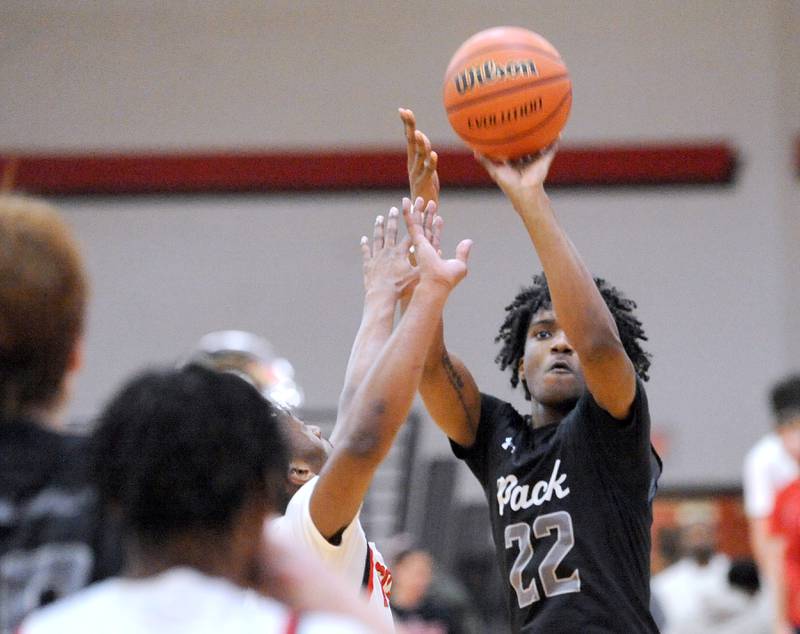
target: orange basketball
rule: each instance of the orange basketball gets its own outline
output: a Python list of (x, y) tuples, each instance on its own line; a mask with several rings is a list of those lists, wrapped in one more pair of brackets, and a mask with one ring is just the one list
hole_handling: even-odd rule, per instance
[(540, 35), (520, 27), (496, 27), (479, 32), (464, 42), (455, 53), (446, 70), (444, 81), (444, 104), (450, 123), (457, 134), (474, 150), (495, 160), (509, 160), (535, 153), (554, 142), (566, 123), (570, 111), (572, 94), (569, 73), (557, 50)]

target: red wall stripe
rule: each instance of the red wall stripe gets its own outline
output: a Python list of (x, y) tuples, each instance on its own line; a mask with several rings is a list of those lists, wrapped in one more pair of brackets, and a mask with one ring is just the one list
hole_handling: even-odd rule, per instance
[[(378, 189), (405, 189), (407, 184), (405, 152), (370, 150), (265, 153), (85, 154), (17, 154), (0, 151), (0, 184), (33, 194), (64, 195), (102, 194), (188, 193)], [(732, 182), (736, 164), (736, 152), (725, 143), (688, 143), (663, 145), (629, 145), (563, 148), (555, 158), (548, 180), (549, 187), (596, 186), (647, 186), (701, 184), (724, 184)], [(444, 150), (439, 153), (439, 171), (443, 186), (459, 188), (493, 187), (493, 183), (467, 150)]]

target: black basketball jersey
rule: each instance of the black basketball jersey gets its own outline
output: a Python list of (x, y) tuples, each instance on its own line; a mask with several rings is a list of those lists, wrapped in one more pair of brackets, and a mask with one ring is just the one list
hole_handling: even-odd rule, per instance
[(0, 421), (0, 634), (11, 634), (25, 615), (34, 609), (81, 588), (90, 582), (118, 573), (122, 560), (118, 529), (105, 521), (99, 511), (97, 497), (88, 477), (88, 440), (83, 437), (57, 433), (28, 420)]
[(535, 429), (509, 404), (486, 394), (481, 396), (481, 417), (474, 445), (467, 450), (451, 442), (455, 455), (464, 460), (482, 484), (489, 503), (493, 535), (502, 577), (508, 585), (508, 604), (513, 632), (636, 633), (659, 632), (649, 612), (650, 533), (653, 496), (662, 465), (650, 445), (650, 421), (645, 390), (640, 381), (628, 421), (619, 421), (599, 407), (587, 391), (561, 423)]

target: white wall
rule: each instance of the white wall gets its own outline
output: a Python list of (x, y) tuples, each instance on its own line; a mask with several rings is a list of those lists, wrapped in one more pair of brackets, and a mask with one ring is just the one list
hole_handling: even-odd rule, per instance
[(781, 60), (779, 66), (781, 93), (779, 101), (781, 116), (780, 124), (781, 136), (779, 145), (785, 156), (792, 157), (778, 166), (782, 207), (784, 212), (783, 225), (786, 280), (786, 292), (788, 301), (784, 302), (786, 327), (789, 334), (787, 338), (787, 350), (795, 368), (800, 367), (800, 301), (800, 215), (800, 74), (797, 70), (800, 66), (800, 3), (796, 0), (784, 0), (782, 10), (778, 16), (778, 29)]
[[(451, 54), (468, 34), (499, 23), (516, 23), (541, 32), (559, 48), (573, 75), (575, 100), (564, 143), (680, 139), (724, 139), (741, 149), (742, 165), (734, 187), (553, 193), (554, 205), (592, 270), (612, 281), (638, 301), (655, 357), (649, 390), (655, 427), (671, 438), (664, 481), (675, 484), (736, 483), (745, 449), (770, 426), (764, 391), (775, 378), (800, 365), (800, 263), (798, 255), (800, 189), (789, 164), (790, 136), (798, 131), (798, 6), (793, 0), (640, 2), (636, 0), (526, 3), (426, 2), (283, 2), (171, 3), (76, 0), (49, 2), (6, 0), (0, 9), (0, 150), (102, 150), (222, 148), (402, 147), (396, 106), (410, 105), (438, 147), (457, 144), (440, 105), (441, 77)], [(58, 200), (84, 244), (94, 284), (86, 367), (72, 414), (88, 416), (127, 373), (145, 363), (175, 359), (208, 330), (233, 326), (263, 333), (293, 362), (312, 408), (334, 405), (360, 310), (358, 238), (402, 191), (348, 195), (100, 198)], [(448, 247), (464, 236), (477, 241), (469, 277), (452, 298), (446, 318), (449, 346), (466, 360), (483, 388), (509, 397), (505, 377), (495, 370), (493, 337), (505, 304), (538, 266), (521, 226), (498, 192), (443, 192)], [(447, 451), (441, 437), (431, 429), (424, 452)]]

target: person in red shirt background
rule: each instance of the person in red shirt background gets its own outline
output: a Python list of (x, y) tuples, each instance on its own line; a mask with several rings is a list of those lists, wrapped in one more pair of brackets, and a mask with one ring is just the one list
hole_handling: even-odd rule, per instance
[[(800, 477), (790, 483), (778, 493), (770, 523), (770, 530), (778, 539), (783, 561), (783, 574), (778, 576), (776, 591), (776, 612), (778, 621), (776, 631), (800, 633)], [(775, 392), (776, 409), (782, 425), (800, 429), (800, 378), (794, 377), (779, 386), (783, 393)], [(800, 446), (788, 448), (791, 455), (800, 462)]]

